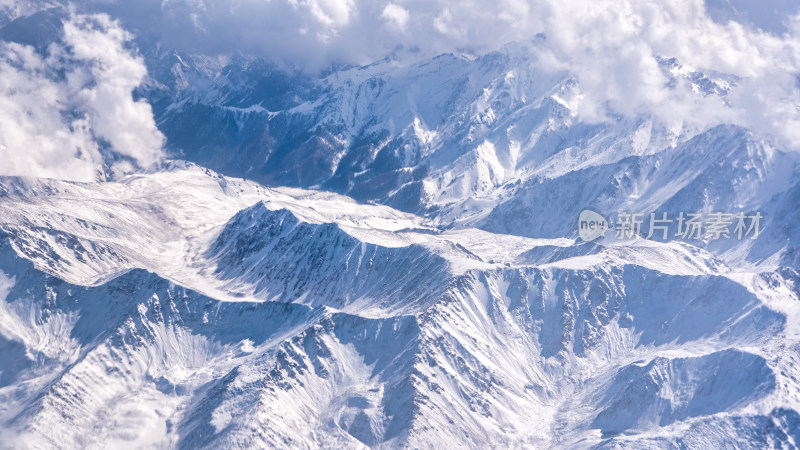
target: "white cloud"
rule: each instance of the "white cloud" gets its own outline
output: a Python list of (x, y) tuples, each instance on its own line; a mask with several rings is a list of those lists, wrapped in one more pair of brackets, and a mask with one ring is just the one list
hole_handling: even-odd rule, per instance
[(93, 180), (96, 176), (96, 167), (100, 160), (98, 149), (89, 132), (87, 120), (80, 117), (67, 122), (60, 116), (64, 108), (62, 101), (63, 86), (47, 78), (45, 74), (48, 70), (47, 63), (29, 47), (12, 44), (0, 46), (0, 157), (4, 161), (0, 166), (0, 175), (16, 175), (39, 176), (80, 180)]
[(133, 101), (132, 92), (146, 77), (147, 71), (141, 58), (134, 56), (123, 46), (133, 37), (105, 15), (75, 16), (64, 25), (65, 41), (74, 57), (83, 64), (82, 70), (88, 70), (91, 84), (82, 88), (78, 93), (78, 98), (90, 117), (93, 131), (100, 137), (107, 140), (115, 152), (132, 158), (143, 167), (151, 167), (162, 157), (163, 135), (156, 129), (150, 105), (145, 100)]
[(103, 174), (104, 151), (124, 157), (112, 170), (119, 170), (134, 163), (140, 167), (151, 167), (161, 158), (163, 137), (155, 125), (150, 107), (146, 102), (133, 100), (132, 91), (147, 75), (143, 62), (125, 47), (131, 36), (106, 15), (73, 15), (64, 27), (64, 43), (51, 45), (45, 57), (30, 47), (13, 43), (0, 42), (0, 159), (0, 174), (50, 177), (86, 181), (94, 180)]
[[(708, 15), (704, 0), (394, 0), (390, 1), (314, 0), (142, 0), (133, 3), (118, 0), (88, 0), (88, 4), (120, 16), (131, 28), (158, 33), (174, 46), (212, 53), (238, 51), (265, 56), (287, 65), (316, 72), (334, 63), (367, 64), (392, 53), (397, 57), (420, 58), (453, 51), (487, 52), (513, 41), (532, 42), (540, 70), (564, 70), (573, 74), (583, 93), (578, 112), (585, 120), (602, 120), (609, 111), (616, 114), (650, 114), (677, 125), (708, 126), (722, 121), (741, 124), (781, 140), (785, 145), (800, 148), (794, 125), (800, 120), (796, 76), (800, 71), (800, 31), (795, 2), (777, 1), (770, 9), (746, 8), (746, 1), (708, 0), (717, 22)], [(743, 79), (725, 100), (693, 94), (687, 82), (670, 89), (656, 57), (676, 57), (682, 65), (705, 71), (720, 71)]]
[(0, 20), (4, 14), (11, 18), (27, 14), (46, 8), (56, 6), (52, 1), (44, 0), (0, 0)]
[(384, 8), (381, 16), (399, 29), (405, 30), (409, 19), (409, 12), (401, 6), (393, 3), (389, 3)]
[[(577, 2), (555, 2), (547, 15), (543, 16), (546, 42), (537, 48), (541, 55), (575, 75), (585, 95), (580, 110), (586, 118), (601, 118), (608, 107), (614, 112), (630, 115), (644, 113), (653, 115), (667, 122), (703, 127), (721, 123), (736, 123), (774, 137), (788, 147), (800, 148), (796, 125), (800, 117), (796, 77), (800, 70), (800, 33), (777, 36), (733, 22), (717, 23), (706, 16), (703, 1), (667, 0), (657, 3), (594, 0), (589, 9)], [(741, 77), (725, 101), (717, 96), (703, 96), (692, 92), (687, 82), (672, 89), (658, 67), (657, 56), (676, 57), (680, 63), (708, 73), (720, 72)]]

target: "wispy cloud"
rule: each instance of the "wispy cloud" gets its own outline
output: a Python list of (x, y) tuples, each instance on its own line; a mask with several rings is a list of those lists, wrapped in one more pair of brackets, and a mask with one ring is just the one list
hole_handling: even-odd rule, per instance
[[(64, 29), (63, 43), (51, 47), (48, 57), (16, 44), (0, 44), (0, 155), (7, 161), (0, 169), (1, 173), (24, 173), (82, 179), (94, 178), (105, 154), (117, 155), (116, 170), (126, 170), (125, 164), (147, 166), (160, 159), (163, 138), (155, 126), (149, 105), (132, 99), (131, 92), (146, 77), (144, 62), (129, 48), (132, 37), (113, 17), (133, 33), (160, 39), (166, 46), (212, 54), (239, 51), (312, 72), (337, 64), (364, 64), (392, 55), (402, 63), (446, 52), (488, 52), (514, 41), (528, 44), (537, 70), (568, 72), (578, 83), (571, 104), (578, 119), (588, 121), (612, 120), (616, 116), (652, 116), (678, 132), (723, 123), (739, 124), (768, 137), (787, 148), (800, 149), (800, 19), (792, 1), (777, 2), (770, 10), (746, 11), (747, 2), (713, 0), (710, 8), (701, 0), (574, 0), (425, 0), (357, 1), (347, 0), (85, 0), (74, 5), (85, 14), (72, 14)], [(666, 73), (659, 61), (674, 57), (685, 70), (730, 74), (727, 95), (703, 95), (689, 80)], [(9, 9), (26, 2), (0, 0), (0, 6)]]
[[(138, 30), (156, 33), (174, 46), (206, 52), (230, 52), (235, 50), (267, 57), (281, 63), (316, 72), (334, 63), (357, 64), (373, 62), (391, 53), (397, 58), (421, 58), (445, 52), (488, 52), (510, 42), (536, 42), (533, 48), (541, 70), (563, 70), (573, 74), (581, 89), (576, 113), (586, 120), (602, 120), (608, 113), (628, 115), (651, 114), (678, 128), (684, 125), (703, 126), (720, 122), (737, 123), (774, 137), (788, 147), (800, 148), (797, 76), (800, 71), (800, 29), (796, 5), (790, 1), (775, 2), (770, 9), (748, 7), (748, 2), (712, 0), (708, 9), (703, 0), (577, 0), (449, 0), (336, 1), (332, 0), (145, 0), (133, 2), (94, 0), (89, 5), (117, 14)], [(727, 73), (740, 79), (726, 98), (697, 95), (690, 83), (674, 85), (659, 67), (659, 58), (676, 57), (682, 66), (701, 71)]]
[(132, 92), (146, 77), (144, 62), (127, 47), (132, 37), (106, 14), (86, 15), (72, 14), (64, 26), (63, 42), (51, 45), (45, 56), (29, 46), (4, 42), (0, 43), (0, 159), (0, 174), (38, 176), (87, 181), (96, 179), (108, 171), (103, 168), (103, 162), (111, 163), (111, 172), (126, 172), (136, 167), (151, 167), (162, 157), (163, 136), (156, 128), (149, 103), (134, 100)]

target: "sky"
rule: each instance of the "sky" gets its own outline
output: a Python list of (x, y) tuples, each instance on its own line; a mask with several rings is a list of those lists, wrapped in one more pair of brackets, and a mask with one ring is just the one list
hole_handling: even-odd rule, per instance
[[(697, 129), (720, 123), (738, 124), (771, 138), (782, 148), (800, 150), (800, 19), (795, 1), (701, 0), (535, 0), (391, 0), (86, 0), (74, 2), (58, 57), (45, 59), (26, 48), (3, 43), (0, 52), (0, 154), (11, 160), (0, 172), (19, 175), (31, 166), (30, 174), (91, 180), (105, 147), (137, 167), (151, 167), (163, 158), (163, 138), (156, 128), (148, 104), (132, 100), (131, 91), (146, 78), (146, 69), (132, 42), (135, 35), (157, 36), (170, 47), (218, 55), (238, 51), (311, 73), (318, 73), (334, 65), (368, 63), (390, 56), (400, 61), (413, 61), (447, 52), (486, 53), (513, 41), (527, 43), (542, 69), (570, 72), (578, 83), (577, 114), (585, 121), (611, 120), (614, 115), (633, 116), (650, 115), (670, 126), (681, 127), (690, 121)], [(658, 57), (674, 57), (688, 69), (729, 74), (738, 81), (726, 99), (699, 95), (687, 85), (672, 86), (658, 66)], [(0, 11), (21, 13), (43, 2), (0, 0)], [(52, 74), (67, 66), (68, 78), (56, 79)], [(33, 99), (38, 91), (49, 93), (38, 106)]]

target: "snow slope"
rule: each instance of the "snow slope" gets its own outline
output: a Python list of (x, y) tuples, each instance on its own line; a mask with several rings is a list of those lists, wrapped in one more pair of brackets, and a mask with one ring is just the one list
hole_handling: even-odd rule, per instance
[(442, 230), (424, 219), (383, 206), (360, 204), (336, 194), (285, 188), (268, 188), (182, 163), (160, 172), (95, 185), (4, 177), (0, 199), (3, 235), (0, 261), (2, 361), (2, 440), (6, 445), (87, 447), (350, 446), (608, 446), (632, 444), (654, 446), (796, 445), (800, 395), (797, 364), (800, 274), (788, 267), (761, 272), (730, 265), (705, 250), (684, 243), (643, 241), (577, 245), (571, 238), (524, 238), (468, 228)]

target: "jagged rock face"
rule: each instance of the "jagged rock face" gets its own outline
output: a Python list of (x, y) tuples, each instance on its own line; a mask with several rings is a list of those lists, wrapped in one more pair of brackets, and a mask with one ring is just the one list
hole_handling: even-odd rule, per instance
[(289, 210), (270, 211), (264, 203), (259, 203), (238, 213), (216, 239), (207, 256), (216, 261), (218, 274), (222, 278), (244, 283), (251, 282), (261, 296), (277, 301), (294, 301), (302, 297), (311, 304), (342, 308), (354, 302), (374, 300), (387, 309), (400, 304), (404, 308), (416, 306), (437, 297), (447, 286), (449, 271), (444, 259), (417, 245), (398, 248), (389, 248), (363, 242), (349, 235), (333, 223), (314, 225), (300, 222)]

